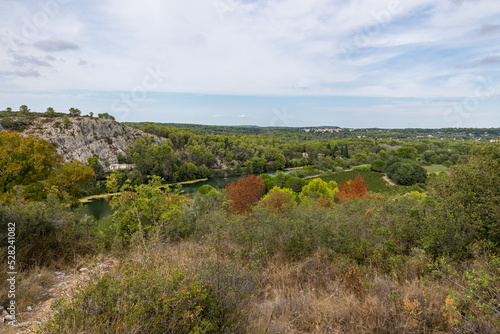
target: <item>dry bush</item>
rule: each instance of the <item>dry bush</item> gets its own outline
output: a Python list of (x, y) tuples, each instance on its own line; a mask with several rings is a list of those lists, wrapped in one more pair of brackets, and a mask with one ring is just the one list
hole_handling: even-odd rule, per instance
[(340, 256), (330, 255), (321, 250), (313, 256), (298, 262), (291, 262), (284, 258), (276, 256), (267, 263), (261, 275), (259, 292), (254, 295), (251, 302), (251, 310), (248, 316), (248, 333), (445, 333), (451, 329), (442, 313), (445, 308), (446, 288), (441, 281), (432, 281), (424, 284), (416, 276), (411, 280), (400, 281), (396, 276), (371, 272), (369, 268), (359, 266)]

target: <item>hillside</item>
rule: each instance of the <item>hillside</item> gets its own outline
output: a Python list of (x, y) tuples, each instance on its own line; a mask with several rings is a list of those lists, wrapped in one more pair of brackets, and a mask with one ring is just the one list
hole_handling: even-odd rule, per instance
[(154, 135), (147, 134), (141, 130), (121, 124), (109, 119), (82, 117), (70, 118), (71, 124), (67, 126), (63, 125), (62, 117), (49, 118), (47, 117), (39, 117), (33, 119), (32, 123), (21, 133), (24, 136), (32, 136), (46, 140), (53, 144), (57, 148), (57, 152), (67, 161), (78, 160), (85, 163), (90, 156), (97, 156), (102, 165), (106, 168), (110, 165), (118, 163), (117, 158), (119, 154), (125, 155), (126, 148), (134, 143), (135, 140), (139, 138), (153, 137), (155, 143), (161, 143), (162, 139)]

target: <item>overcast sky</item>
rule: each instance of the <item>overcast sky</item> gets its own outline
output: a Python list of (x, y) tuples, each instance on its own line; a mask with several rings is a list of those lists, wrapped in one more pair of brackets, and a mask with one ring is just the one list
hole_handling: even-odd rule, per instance
[(23, 0), (0, 0), (0, 109), (26, 104), (34, 111), (44, 111), (50, 106), (61, 112), (76, 106), (83, 114), (109, 112), (120, 121), (145, 121), (214, 124), (244, 124), (266, 126), (307, 126), (326, 125), (348, 127), (500, 127), (500, 4), (498, 0), (177, 0)]

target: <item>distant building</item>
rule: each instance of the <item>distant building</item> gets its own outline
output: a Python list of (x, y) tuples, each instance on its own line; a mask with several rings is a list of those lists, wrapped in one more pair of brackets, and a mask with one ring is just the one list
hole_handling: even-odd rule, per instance
[(111, 164), (109, 168), (113, 171), (120, 170), (128, 169), (129, 170), (134, 168), (136, 166), (132, 164)]

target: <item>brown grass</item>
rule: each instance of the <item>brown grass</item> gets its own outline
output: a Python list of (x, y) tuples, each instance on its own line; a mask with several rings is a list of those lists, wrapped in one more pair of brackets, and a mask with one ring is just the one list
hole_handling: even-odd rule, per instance
[[(448, 331), (445, 320), (442, 316), (445, 295), (439, 288), (422, 286), (419, 280), (401, 281), (387, 275), (377, 274), (364, 274), (362, 269), (353, 264), (345, 265), (341, 258), (329, 259), (325, 252), (319, 252), (315, 256), (297, 263), (291, 263), (277, 257), (270, 261), (261, 277), (259, 293), (254, 296), (251, 302), (251, 309), (248, 319), (250, 333), (439, 333)], [(426, 298), (429, 290), (436, 291), (431, 298)]]
[[(436, 333), (467, 332), (467, 327), (457, 325), (463, 316), (459, 313), (459, 301), (447, 291), (456, 287), (452, 283), (429, 272), (423, 273), (424, 260), (416, 256), (405, 264), (399, 274), (381, 273), (375, 264), (361, 266), (344, 256), (321, 250), (310, 257), (299, 261), (292, 261), (280, 255), (271, 257), (258, 269), (257, 286), (239, 310), (248, 333), (390, 333)], [(153, 266), (158, 273), (167, 273), (170, 269), (188, 266), (208, 260), (224, 261), (228, 259), (234, 260), (239, 256), (238, 247), (226, 240), (213, 241), (201, 242), (185, 241), (177, 244), (158, 242), (136, 243), (137, 247), (130, 251), (112, 271), (113, 277), (118, 278), (129, 268), (136, 266)], [(49, 275), (43, 273), (36, 282), (31, 278), (26, 280), (26, 295), (35, 297), (41, 287), (50, 285)], [(486, 325), (476, 333), (494, 333), (497, 328)], [(243, 259), (238, 262), (243, 266), (252, 263)], [(29, 281), (33, 287), (28, 289)]]

